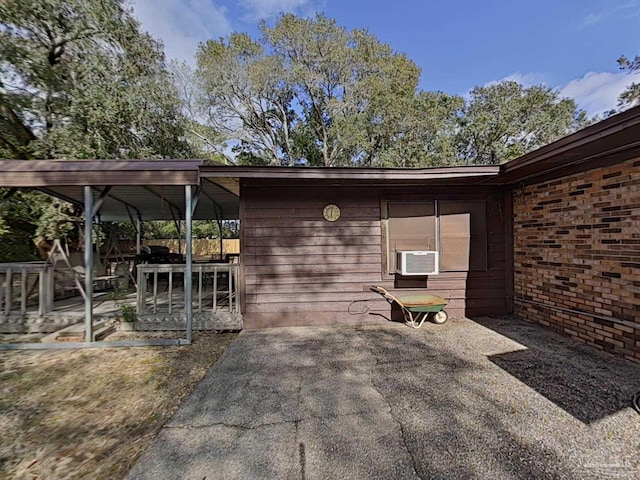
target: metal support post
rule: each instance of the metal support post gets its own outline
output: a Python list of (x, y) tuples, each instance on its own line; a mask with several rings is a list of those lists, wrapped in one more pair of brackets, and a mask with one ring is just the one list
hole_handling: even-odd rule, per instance
[(85, 342), (93, 342), (93, 248), (93, 215), (94, 211), (92, 191), (91, 187), (85, 185), (84, 190), (84, 204), (85, 220), (84, 233), (85, 237), (84, 246), (85, 250), (84, 254), (85, 272)]
[(141, 234), (142, 236), (141, 227), (142, 227), (140, 218), (139, 215), (136, 219), (135, 227), (136, 229), (136, 254), (140, 256), (141, 250)]
[(185, 222), (186, 230), (185, 253), (186, 259), (184, 283), (185, 310), (186, 324), (186, 339), (187, 343), (191, 343), (192, 339), (192, 215), (193, 211), (192, 204), (192, 187), (188, 184), (185, 188)]

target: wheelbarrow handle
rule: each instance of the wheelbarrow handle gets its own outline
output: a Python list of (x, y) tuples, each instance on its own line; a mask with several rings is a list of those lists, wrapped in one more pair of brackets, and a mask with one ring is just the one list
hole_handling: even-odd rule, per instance
[(390, 302), (395, 302), (399, 304), (403, 309), (404, 307), (403, 303), (400, 300), (385, 289), (382, 287), (373, 285), (369, 288), (373, 291), (380, 294), (387, 300)]

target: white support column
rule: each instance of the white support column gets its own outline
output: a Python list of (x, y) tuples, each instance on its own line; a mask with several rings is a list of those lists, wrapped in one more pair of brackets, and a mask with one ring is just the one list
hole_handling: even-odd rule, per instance
[(185, 310), (186, 324), (186, 339), (187, 343), (191, 343), (192, 339), (192, 255), (192, 216), (193, 212), (192, 191), (192, 187), (188, 184), (185, 188), (185, 222), (186, 226), (185, 237), (185, 255), (186, 259), (184, 283)]
[(85, 250), (84, 254), (85, 274), (85, 342), (93, 342), (93, 248), (93, 217), (94, 209), (92, 191), (90, 186), (84, 186), (84, 202), (85, 222), (84, 233), (85, 237), (84, 246)]

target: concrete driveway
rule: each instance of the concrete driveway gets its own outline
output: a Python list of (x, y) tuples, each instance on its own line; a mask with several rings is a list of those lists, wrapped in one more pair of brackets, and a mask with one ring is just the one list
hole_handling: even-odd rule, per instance
[(455, 321), (440, 326), (427, 323), (420, 331), (396, 324), (351, 327), (293, 328), (243, 332), (190, 396), (129, 473), (129, 479), (420, 479), (640, 478), (640, 416), (629, 407), (632, 394), (640, 388), (640, 366), (582, 346), (546, 330), (513, 320), (480, 319)]

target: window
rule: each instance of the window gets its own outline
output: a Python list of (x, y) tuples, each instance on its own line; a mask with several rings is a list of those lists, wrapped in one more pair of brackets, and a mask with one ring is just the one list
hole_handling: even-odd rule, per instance
[(440, 271), (456, 271), (487, 270), (487, 248), (486, 205), (484, 201), (448, 201), (399, 202), (391, 201), (387, 202), (387, 260), (389, 273), (395, 273), (396, 251), (407, 250), (435, 250), (440, 252)]

